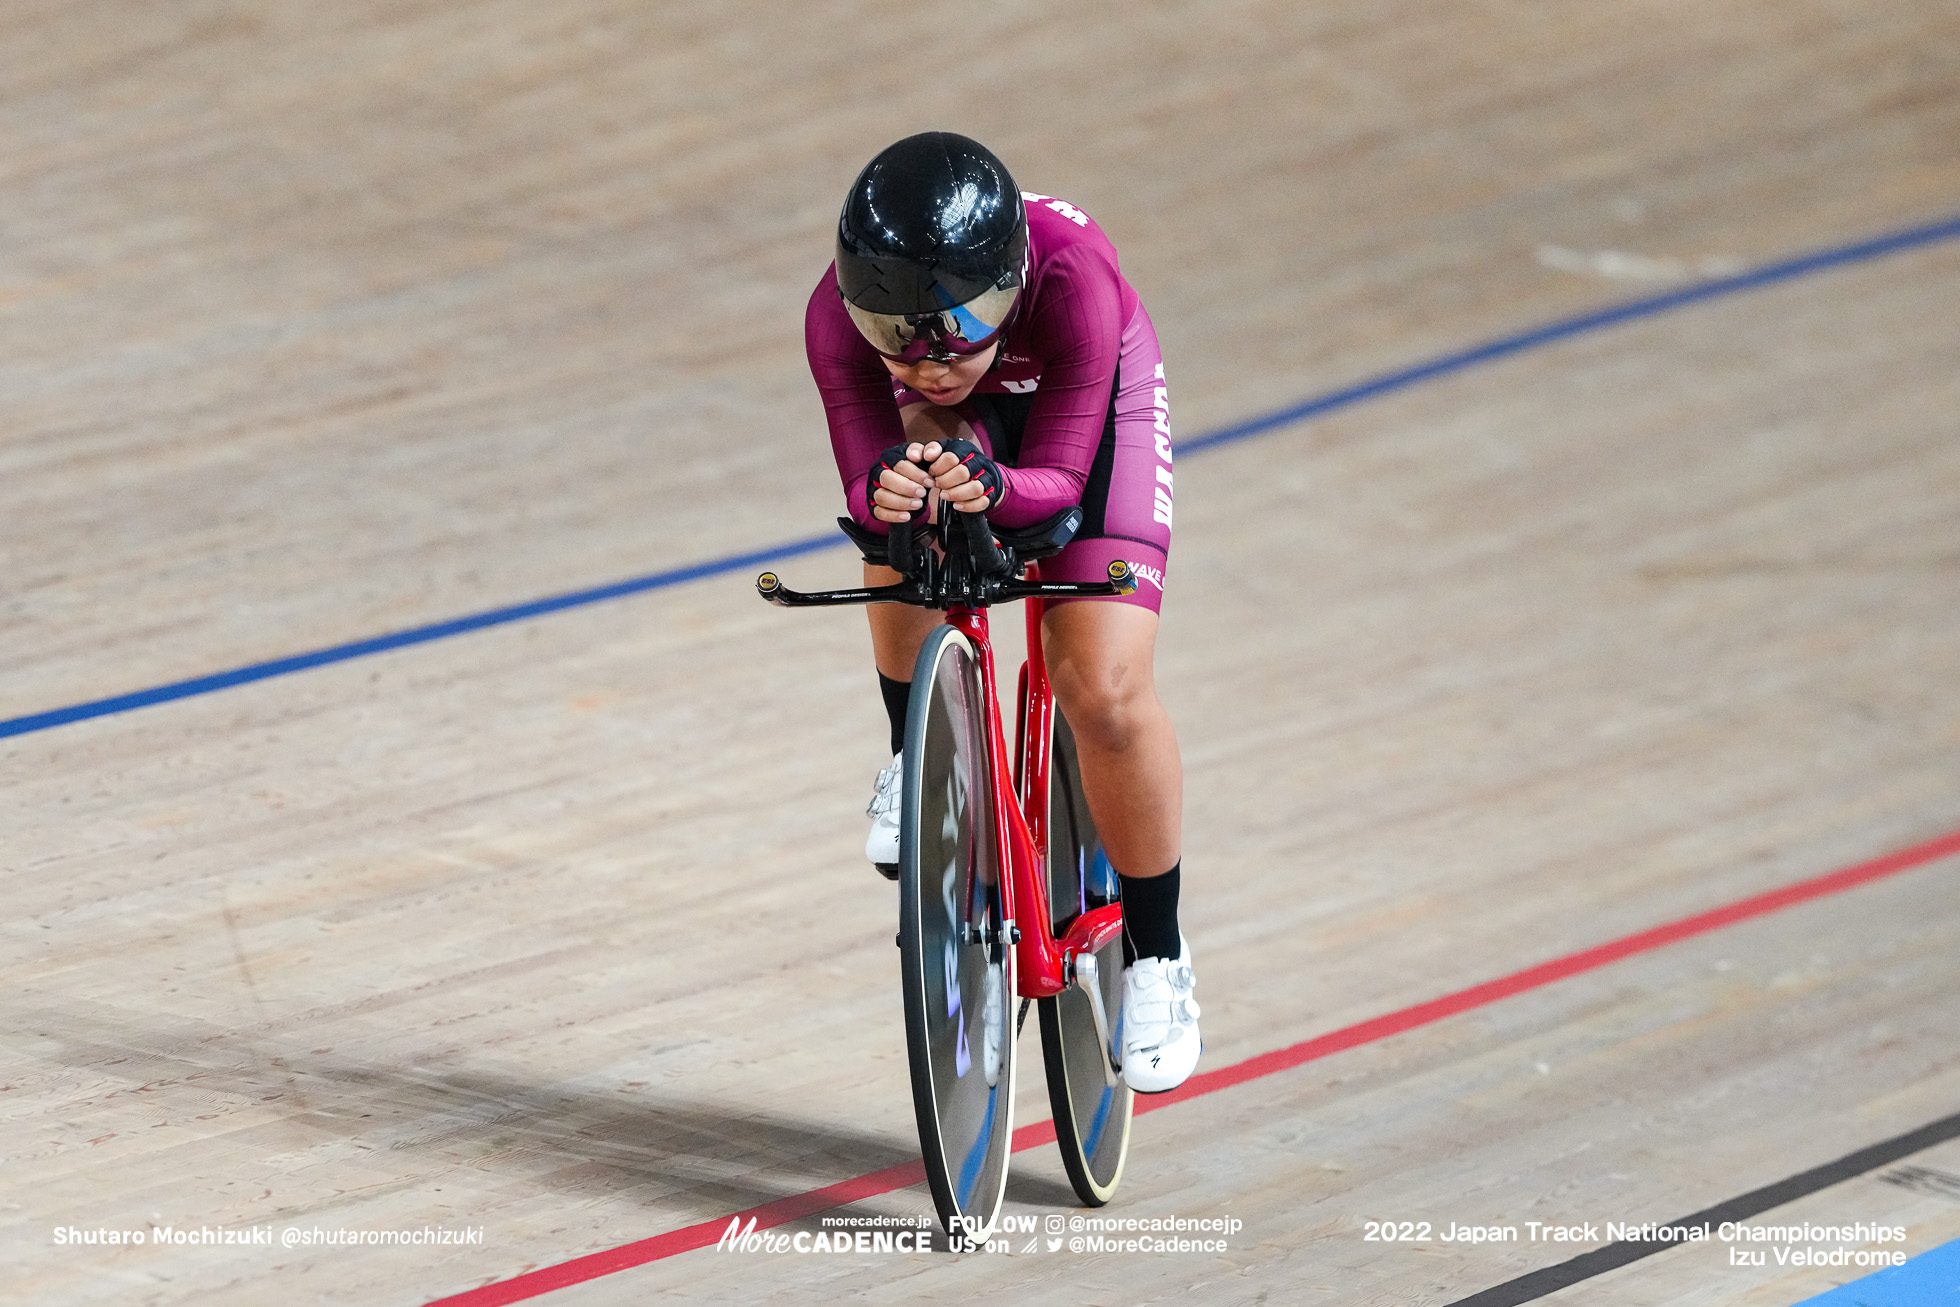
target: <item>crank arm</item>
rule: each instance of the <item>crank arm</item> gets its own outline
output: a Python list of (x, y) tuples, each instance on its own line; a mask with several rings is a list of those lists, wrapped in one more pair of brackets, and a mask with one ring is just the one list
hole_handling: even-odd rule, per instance
[(1089, 1001), (1096, 1033), (1103, 1055), (1101, 1062), (1106, 1087), (1114, 1088), (1118, 1081), (1119, 1060), (1112, 1050), (1111, 1030), (1100, 982), (1097, 958), (1092, 952), (1077, 956), (1074, 963), (1075, 983), (1083, 989)]

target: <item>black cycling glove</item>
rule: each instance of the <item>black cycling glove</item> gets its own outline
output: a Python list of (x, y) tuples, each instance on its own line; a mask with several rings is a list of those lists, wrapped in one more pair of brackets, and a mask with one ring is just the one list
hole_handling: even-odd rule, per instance
[[(875, 511), (879, 506), (875, 499), (875, 492), (881, 488), (881, 475), (884, 471), (894, 469), (910, 460), (905, 456), (910, 443), (891, 446), (876, 457), (869, 471), (867, 479), (867, 504)], [(928, 487), (920, 486), (921, 493)]]
[[(962, 439), (940, 440), (942, 451), (952, 453), (959, 462), (968, 469), (971, 479), (983, 487), (989, 502), (989, 509), (998, 507), (1005, 489), (999, 466), (974, 443)], [(874, 494), (881, 486), (881, 474), (907, 461), (908, 443), (890, 447), (879, 455), (869, 470), (867, 478), (867, 502), (873, 509), (878, 508)]]
[(998, 507), (1003, 496), (1004, 482), (999, 466), (974, 443), (961, 439), (940, 441), (943, 451), (952, 453), (969, 472), (972, 479), (983, 487), (988, 498), (989, 510)]

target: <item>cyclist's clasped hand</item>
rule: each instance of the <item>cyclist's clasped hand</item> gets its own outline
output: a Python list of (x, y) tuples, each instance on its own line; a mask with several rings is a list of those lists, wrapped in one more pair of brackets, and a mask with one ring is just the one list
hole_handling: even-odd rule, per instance
[(993, 460), (970, 441), (954, 439), (923, 444), (895, 445), (883, 452), (873, 465), (868, 482), (871, 508), (875, 518), (889, 523), (909, 521), (912, 514), (927, 508), (929, 491), (962, 512), (983, 512), (999, 501), (1002, 484), (1001, 472)]

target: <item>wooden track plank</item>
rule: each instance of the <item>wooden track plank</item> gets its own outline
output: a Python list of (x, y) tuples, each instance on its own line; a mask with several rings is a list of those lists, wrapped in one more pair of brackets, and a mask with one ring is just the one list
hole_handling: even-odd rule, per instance
[[(834, 10), (775, 24), (692, 3), (629, 11), (593, 1), (565, 6), (41, 6), (3, 18), (0, 154), (15, 185), (0, 268), (0, 493), (9, 659), (0, 712), (25, 712), (815, 532), (836, 509), (796, 330), (841, 185), (885, 138), (976, 102), (1024, 181), (1078, 198), (1112, 229), (1167, 338), (1179, 429), (1189, 434), (1390, 366), (1707, 270), (1864, 236), (1954, 207), (1956, 8), (1638, 4), (1547, 21), (1537, 5), (1311, 11), (1264, 3), (1057, 11), (1017, 3), (969, 15), (972, 58), (948, 59), (943, 35)], [(857, 864), (858, 812), (882, 734), (856, 614), (781, 614), (729, 578), (5, 742), (0, 1113), (0, 1249), (23, 1302), (416, 1301), (893, 1164), (912, 1155), (885, 886)], [(1950, 322), (1960, 256), (1939, 246), (1570, 341), (1185, 464), (1162, 675), (1188, 749), (1193, 856), (1189, 913), (1214, 1066), (1957, 827), (1960, 476)], [(1665, 1216), (1951, 1110), (1952, 869), (1938, 867), (1143, 1120), (1124, 1211), (1245, 1210), (1249, 1237), (1216, 1265), (1005, 1258), (771, 1263), (692, 1253), (549, 1301), (1060, 1300), (1445, 1302), (1542, 1260), (1359, 1244), (1360, 1216), (1425, 1206), (1446, 1218), (1625, 1202)], [(85, 1254), (49, 1243), (55, 1223), (483, 1225), (483, 1249)], [(1910, 1214), (1920, 1238), (1952, 1228), (1930, 1199), (1872, 1181), (1805, 1210)], [(1601, 1303), (1673, 1291), (1707, 1268), (1673, 1254), (1600, 1283)], [(1014, 1211), (1064, 1209), (1059, 1169), (1046, 1154), (1017, 1157)], [(1770, 1301), (1792, 1281), (1717, 1280), (1698, 1301)], [(799, 560), (796, 581), (847, 578), (843, 552)], [(1023, 1108), (1039, 1113), (1038, 1053), (1027, 1041)], [(916, 1191), (864, 1210), (918, 1212)]]
[[(15, 420), (0, 468), (27, 511), (0, 524), (18, 625), (3, 707), (9, 716), (725, 552), (823, 522), (834, 509), (798, 349), (801, 299), (825, 257), (831, 197), (890, 130), (997, 89), (1018, 57), (1044, 92), (1003, 102), (997, 140), (1034, 184), (1069, 190), (1107, 222), (1164, 327), (1181, 427), (1187, 434), (1470, 340), (1648, 287), (1542, 266), (1539, 246), (1677, 260), (1769, 258), (1948, 209), (1956, 186), (1950, 3), (1845, 17), (1830, 3), (1710, 12), (1678, 3), (1629, 6), (1550, 39), (1531, 5), (1461, 13), (1390, 4), (1347, 19), (1264, 3), (1134, 14), (1005, 6), (975, 17), (972, 45), (997, 53), (915, 78), (932, 37), (839, 21), (826, 42), (768, 42), (701, 3), (646, 10), (501, 4), (337, 9), (309, 18), (272, 10), (84, 6), (46, 14), (0, 131), (23, 142), (13, 298), (0, 301), (1, 388)], [(783, 457), (799, 460), (796, 487), (731, 515), (718, 502)]]

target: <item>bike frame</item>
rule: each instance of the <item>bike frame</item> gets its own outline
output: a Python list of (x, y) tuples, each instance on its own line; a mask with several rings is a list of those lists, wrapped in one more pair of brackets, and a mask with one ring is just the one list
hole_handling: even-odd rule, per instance
[[(1094, 1120), (1101, 1123), (1121, 1082), (1106, 991), (1114, 978), (1101, 970), (1097, 954), (1112, 947), (1123, 923), (1120, 902), (1089, 906), (1087, 868), (1065, 878), (1049, 862), (1052, 831), (1067, 830), (1063, 858), (1079, 859), (1092, 847), (1078, 777), (1064, 781), (1066, 810), (1051, 813), (1057, 732), (1063, 729), (1045, 659), (1041, 625), (1049, 602), (1133, 595), (1136, 575), (1125, 560), (1110, 561), (1105, 582), (1043, 582), (1035, 562), (1064, 550), (1082, 524), (1082, 509), (1074, 505), (1035, 526), (1001, 532), (980, 514), (954, 514), (949, 520), (880, 537), (846, 518), (838, 521), (868, 562), (888, 567), (901, 578), (895, 583), (807, 593), (791, 590), (771, 571), (756, 578), (758, 595), (779, 607), (803, 607), (894, 602), (932, 608), (944, 619), (917, 657), (906, 741), (931, 755), (904, 755), (899, 943), (903, 958), (908, 1057), (925, 1166), (942, 1220), (957, 1242), (967, 1215), (966, 1173), (977, 1160), (1004, 1184), (1012, 1096), (1011, 1047), (1020, 1021), (1001, 1034), (1008, 1095), (1002, 1106), (989, 1076), (983, 1128), (971, 1134), (971, 1095), (955, 1095), (962, 1117), (956, 1125), (958, 1168), (950, 1168), (935, 1058), (952, 1055), (955, 1077), (967, 1074), (968, 1021), (955, 1001), (935, 1025), (928, 962), (918, 948), (927, 933), (921, 899), (924, 787), (945, 783), (945, 804), (934, 798), (936, 820), (958, 826), (934, 831), (932, 874), (950, 896), (954, 867), (937, 865), (942, 856), (966, 857), (964, 907), (942, 900), (964, 919), (932, 923), (932, 938), (944, 945), (949, 996), (985, 997), (991, 1013), (1004, 995), (1001, 980), (964, 978), (977, 947), (991, 970), (1009, 964), (1024, 1020), (1031, 1000), (1042, 999), (1043, 1044), (1064, 1163), (1078, 1194), (1093, 1206), (1107, 1201), (1121, 1172), (1121, 1150), (1108, 1180), (1095, 1178), (1076, 1132), (1078, 1087), (1092, 1090)], [(1014, 747), (1008, 748), (987, 609), (1014, 600), (1024, 600), (1028, 656), (1020, 674)], [(943, 672), (959, 679), (943, 709), (964, 739), (932, 735)], [(1103, 1083), (1084, 1085), (1088, 1026), (1092, 1021)], [(1077, 886), (1077, 904), (1050, 905), (1051, 878)], [(928, 778), (951, 747), (958, 771)], [(1057, 939), (1052, 905), (1075, 915)], [(1130, 1098), (1121, 1097), (1122, 1149), (1127, 1149)], [(1072, 986), (1085, 991), (1088, 1013), (1062, 997)], [(991, 810), (977, 806), (981, 777), (991, 781)], [(998, 1192), (986, 1199), (980, 1216), (990, 1224), (998, 1207)], [(954, 644), (961, 646), (955, 665), (944, 661)], [(1071, 773), (1074, 754), (1060, 755)], [(928, 677), (921, 695), (918, 668)]]
[[(761, 597), (786, 608), (888, 602), (920, 603), (925, 594), (976, 652), (987, 721), (983, 737), (986, 769), (993, 782), (996, 866), (1005, 869), (1000, 888), (1003, 923), (1016, 950), (1017, 994), (1028, 999), (1055, 997), (1077, 980), (1077, 958), (1098, 952), (1121, 928), (1121, 905), (1111, 903), (1082, 913), (1059, 940), (1053, 935), (1047, 861), (1052, 740), (1056, 711), (1043, 653), (1041, 622), (1050, 598), (1107, 596), (1132, 593), (1135, 580), (1127, 562), (1111, 562), (1108, 584), (1042, 583), (1037, 562), (1026, 563), (1026, 580), (1014, 580), (1013, 552), (1003, 553), (983, 518), (957, 515), (966, 544), (955, 567), (951, 549), (943, 566), (929, 553), (890, 562), (907, 579), (894, 585), (802, 593), (788, 589), (774, 572), (761, 573), (756, 582)], [(1006, 745), (987, 612), (988, 605), (1017, 600), (1025, 602), (1028, 659), (1020, 676), (1016, 746), (1011, 754)], [(1064, 542), (1080, 522), (1079, 508), (1040, 527), (1052, 547), (1057, 531)], [(867, 543), (846, 518), (839, 521), (862, 547)], [(918, 547), (907, 535), (893, 538), (891, 549), (904, 540), (907, 552)], [(974, 557), (991, 555), (991, 565), (975, 568)]]
[(1108, 904), (1080, 915), (1059, 940), (1053, 935), (1047, 861), (1054, 702), (1040, 636), (1045, 601), (1025, 599), (1028, 658), (1020, 673), (1016, 746), (1011, 755), (1006, 746), (987, 611), (961, 605), (948, 609), (945, 622), (961, 632), (975, 649), (988, 722), (985, 746), (994, 799), (998, 865), (1006, 869), (1001, 888), (1003, 915), (1016, 950), (1017, 991), (1022, 998), (1047, 998), (1063, 992), (1073, 981), (1076, 957), (1100, 950), (1123, 925), (1120, 904)]

